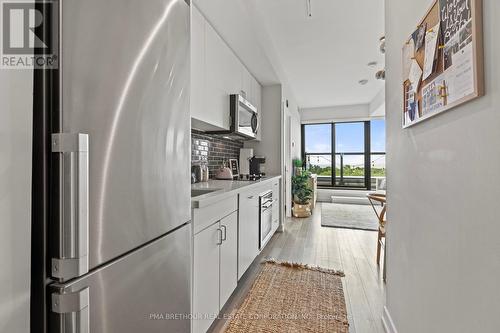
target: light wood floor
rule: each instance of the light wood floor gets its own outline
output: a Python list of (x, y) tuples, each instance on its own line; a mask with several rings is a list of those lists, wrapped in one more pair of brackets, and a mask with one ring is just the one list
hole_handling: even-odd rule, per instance
[(223, 333), (226, 322), (223, 314), (229, 314), (237, 310), (260, 270), (262, 259), (270, 257), (283, 261), (299, 262), (328, 268), (341, 269), (346, 273), (343, 283), (350, 325), (350, 332), (357, 333), (384, 333), (381, 317), (385, 300), (385, 289), (382, 280), (382, 272), (375, 263), (377, 232), (321, 227), (321, 203), (316, 207), (312, 217), (305, 219), (287, 219), (284, 233), (277, 233), (241, 279), (237, 288), (222, 311), (221, 318), (214, 323), (209, 331), (211, 333)]

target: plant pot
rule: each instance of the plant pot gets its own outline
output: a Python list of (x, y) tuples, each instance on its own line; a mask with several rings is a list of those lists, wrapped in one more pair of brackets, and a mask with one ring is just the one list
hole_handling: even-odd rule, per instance
[(311, 203), (303, 204), (294, 203), (294, 205), (292, 209), (293, 215), (295, 217), (300, 218), (304, 218), (309, 217), (312, 215), (311, 210)]

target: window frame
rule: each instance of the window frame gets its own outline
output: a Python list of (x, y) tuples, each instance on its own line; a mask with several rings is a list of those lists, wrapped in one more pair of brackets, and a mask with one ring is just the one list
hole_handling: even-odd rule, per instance
[[(371, 156), (376, 155), (386, 155), (386, 152), (371, 152), (371, 120), (363, 120), (361, 121), (343, 121), (331, 122), (305, 123), (301, 124), (301, 131), (302, 155), (304, 166), (306, 165), (308, 156), (314, 156), (325, 155), (331, 157), (331, 168), (332, 172), (330, 184), (326, 185), (318, 184), (319, 187), (326, 188), (354, 189), (365, 190), (371, 190), (372, 188), (371, 180), (372, 176), (371, 160)], [(336, 164), (336, 159), (337, 155), (364, 155), (364, 187), (355, 187), (347, 185), (337, 185)], [(364, 152), (349, 152), (337, 153), (336, 148), (336, 124), (345, 124), (347, 123), (364, 123)], [(327, 124), (331, 125), (331, 152), (311, 153), (306, 152), (306, 145), (305, 128), (309, 125), (325, 125)], [(341, 172), (343, 172), (343, 168), (341, 167)]]

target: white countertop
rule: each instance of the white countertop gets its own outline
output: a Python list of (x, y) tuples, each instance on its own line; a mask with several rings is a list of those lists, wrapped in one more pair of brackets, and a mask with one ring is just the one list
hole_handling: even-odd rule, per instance
[(197, 196), (191, 198), (192, 208), (201, 208), (207, 206), (231, 196), (238, 194), (241, 190), (245, 190), (256, 187), (280, 178), (282, 176), (266, 176), (266, 177), (256, 181), (242, 181), (220, 180), (210, 180), (207, 182), (203, 182), (191, 184), (191, 190), (214, 190), (216, 191)]

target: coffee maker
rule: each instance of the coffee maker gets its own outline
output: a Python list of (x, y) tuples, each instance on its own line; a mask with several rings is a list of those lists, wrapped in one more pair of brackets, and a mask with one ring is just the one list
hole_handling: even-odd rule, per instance
[(250, 173), (250, 161), (254, 156), (254, 150), (251, 148), (241, 148), (240, 151), (239, 158), (239, 172), (241, 176), (241, 178), (245, 177), (249, 177)]
[(250, 171), (250, 177), (254, 177), (257, 179), (259, 179), (265, 175), (264, 168), (262, 165), (266, 162), (266, 158), (262, 156), (253, 156), (250, 160), (250, 167), (249, 165)]
[(239, 169), (240, 173), (239, 180), (248, 180), (252, 181), (260, 179), (265, 175), (265, 171), (263, 166), (261, 165), (265, 163), (266, 158), (261, 156), (255, 156), (253, 148), (240, 148), (240, 158)]

